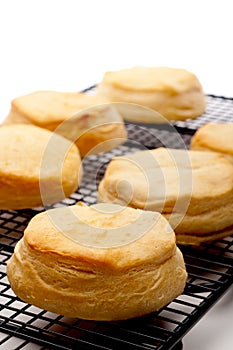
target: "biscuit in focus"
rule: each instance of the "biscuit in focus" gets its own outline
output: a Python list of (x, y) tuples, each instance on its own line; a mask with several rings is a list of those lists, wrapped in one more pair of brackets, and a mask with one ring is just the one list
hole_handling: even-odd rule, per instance
[(169, 224), (159, 213), (149, 212), (104, 203), (91, 206), (78, 205), (54, 209), (36, 215), (29, 223), (22, 238), (17, 244), (14, 252), (7, 265), (7, 275), (11, 286), (16, 295), (24, 301), (46, 310), (66, 316), (91, 320), (103, 320), (107, 321), (122, 320), (141, 316), (159, 309), (167, 304), (183, 292), (187, 278), (187, 274), (182, 254), (175, 244), (175, 235)]

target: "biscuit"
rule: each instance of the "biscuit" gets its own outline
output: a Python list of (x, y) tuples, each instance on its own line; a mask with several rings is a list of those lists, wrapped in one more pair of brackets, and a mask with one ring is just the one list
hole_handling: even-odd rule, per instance
[(82, 170), (81, 159), (77, 147), (68, 140), (59, 135), (55, 134), (50, 131), (31, 125), (18, 125), (8, 125), (0, 127), (0, 147), (2, 151), (0, 155), (0, 209), (17, 209), (30, 208), (54, 203), (63, 199), (68, 196), (76, 190), (81, 180)]
[(105, 97), (94, 95), (90, 95), (83, 93), (48, 91), (38, 91), (33, 93), (23, 96), (17, 98), (12, 101), (10, 113), (5, 120), (4, 124), (20, 123), (33, 124), (56, 132), (76, 143), (79, 149), (81, 158), (90, 153), (93, 154), (109, 150), (125, 142), (127, 138), (127, 134), (125, 126), (121, 116), (114, 108)]
[(134, 104), (146, 107), (150, 110), (138, 111), (136, 107), (133, 109), (128, 109), (126, 104), (124, 112), (124, 106), (120, 106), (121, 113), (125, 120), (146, 123), (163, 123), (172, 120), (185, 120), (189, 118), (195, 118), (204, 113), (206, 106), (205, 98), (201, 84), (195, 75), (187, 70), (167, 67), (147, 67), (137, 66), (132, 68), (106, 72), (97, 88), (97, 93), (104, 96), (114, 102), (122, 102)]
[(24, 301), (49, 311), (71, 317), (93, 320), (121, 320), (144, 315), (159, 309), (170, 302), (184, 291), (187, 275), (183, 257), (175, 242), (175, 234), (166, 220), (158, 213), (142, 211), (105, 203), (89, 206), (78, 205), (54, 209), (38, 214), (31, 220), (7, 265), (7, 275), (12, 288), (16, 295)]
[(178, 243), (187, 244), (198, 244), (202, 242), (214, 240), (229, 235), (233, 232), (233, 165), (220, 154), (209, 152), (180, 150), (159, 148), (149, 151), (140, 151), (125, 156), (113, 158), (107, 167), (105, 174), (98, 188), (99, 201), (119, 203), (119, 204), (141, 209), (159, 211), (168, 219), (176, 234)]
[(233, 123), (208, 123), (198, 129), (192, 138), (190, 148), (198, 150), (207, 151), (219, 152), (232, 162), (233, 162)]

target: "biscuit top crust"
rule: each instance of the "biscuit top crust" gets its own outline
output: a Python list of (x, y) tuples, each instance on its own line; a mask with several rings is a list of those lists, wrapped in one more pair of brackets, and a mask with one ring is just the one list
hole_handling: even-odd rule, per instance
[(117, 269), (122, 269), (149, 263), (154, 264), (161, 264), (172, 256), (176, 251), (175, 235), (167, 221), (158, 213), (140, 210), (107, 203), (100, 203), (89, 207), (82, 205), (77, 205), (50, 210), (36, 215), (30, 222), (24, 233), (24, 241), (29, 248), (36, 254), (44, 253), (53, 255), (67, 260), (71, 263), (77, 261), (85, 263), (95, 264), (104, 268)]
[(178, 212), (184, 210), (191, 214), (196, 214), (216, 208), (231, 202), (233, 198), (233, 166), (223, 155), (216, 153), (191, 150), (192, 151), (164, 148), (159, 148), (149, 151), (140, 151), (124, 156), (115, 157), (109, 164), (106, 170), (105, 175), (99, 186), (99, 191), (100, 197), (103, 201), (118, 200), (120, 204), (125, 203), (134, 207), (168, 213), (174, 210)]
[(94, 106), (101, 105), (109, 102), (105, 97), (97, 95), (90, 95), (83, 93), (68, 92), (48, 91), (37, 91), (30, 94), (25, 95), (17, 98), (12, 101), (12, 111), (16, 111), (33, 122), (37, 124), (42, 126), (50, 123), (54, 123), (61, 122), (71, 117), (76, 113)]
[(116, 71), (112, 71), (106, 72), (103, 79), (103, 83), (112, 85), (115, 87), (122, 89), (135, 91), (150, 92), (156, 91), (172, 93), (180, 93), (186, 91), (190, 89), (202, 89), (200, 83), (195, 75), (183, 69), (174, 68), (166, 67), (150, 67), (136, 66), (131, 68)]

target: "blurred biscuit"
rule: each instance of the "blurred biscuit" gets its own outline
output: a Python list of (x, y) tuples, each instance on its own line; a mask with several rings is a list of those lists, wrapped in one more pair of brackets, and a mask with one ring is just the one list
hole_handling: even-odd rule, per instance
[(136, 208), (161, 212), (169, 221), (177, 236), (177, 242), (185, 244), (200, 244), (201, 242), (214, 240), (229, 235), (233, 232), (233, 166), (224, 156), (211, 152), (193, 151), (160, 148), (148, 151), (140, 151), (120, 157), (113, 158), (109, 164), (98, 189), (99, 201), (106, 202), (112, 202)]
[(138, 112), (137, 109), (128, 109), (127, 106), (120, 106), (120, 110), (124, 118), (129, 121), (133, 121), (145, 123), (163, 123), (172, 120), (185, 120), (189, 118), (195, 118), (205, 112), (206, 103), (204, 94), (200, 82), (194, 74), (186, 70), (182, 69), (166, 67), (149, 67), (137, 66), (132, 68), (106, 72), (102, 80), (97, 88), (97, 93), (104, 96), (114, 102), (120, 102), (136, 104), (151, 109)]
[(80, 155), (77, 147), (68, 140), (59, 135), (47, 130), (31, 125), (18, 124), (16, 125), (6, 125), (0, 127), (0, 147), (2, 151), (0, 155), (0, 209), (17, 209), (30, 208), (54, 203), (63, 199), (68, 196), (76, 190), (81, 180), (82, 174), (82, 168)]
[(198, 129), (192, 138), (190, 148), (198, 150), (207, 151), (219, 152), (232, 162), (233, 162), (233, 123), (208, 123)]
[(56, 132), (76, 143), (82, 157), (90, 153), (97, 153), (109, 150), (125, 142), (127, 135), (126, 129), (121, 115), (114, 108), (105, 97), (94, 95), (90, 95), (83, 93), (48, 91), (39, 91), (16, 98), (12, 102), (10, 112), (3, 124), (13, 124), (20, 123), (33, 124)]

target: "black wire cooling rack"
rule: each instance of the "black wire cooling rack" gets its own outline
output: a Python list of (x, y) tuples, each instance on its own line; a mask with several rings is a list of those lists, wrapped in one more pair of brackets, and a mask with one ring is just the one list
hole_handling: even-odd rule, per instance
[[(214, 304), (225, 292), (231, 286), (233, 279), (233, 236), (228, 237), (210, 244), (203, 244), (199, 247), (181, 246), (188, 273), (188, 279), (184, 293), (159, 311), (146, 316), (131, 320), (119, 322), (94, 322), (68, 318), (46, 311), (25, 303), (18, 299), (11, 290), (6, 274), (6, 264), (13, 252), (15, 245), (22, 236), (23, 232), (32, 216), (45, 209), (37, 208), (32, 210), (25, 210), (17, 211), (13, 210), (0, 212), (0, 346), (1, 350), (22, 349), (26, 350), (43, 349), (94, 349), (117, 350), (121, 348), (129, 349), (162, 350), (182, 348), (182, 338)], [(153, 148), (161, 146), (180, 148), (188, 147), (192, 135), (199, 126), (210, 121), (220, 122), (233, 121), (233, 100), (222, 97), (212, 96), (207, 96), (208, 101), (207, 112), (202, 116), (192, 121), (178, 122), (171, 126), (158, 127), (127, 124), (129, 142), (107, 153), (86, 157), (83, 162), (85, 176), (79, 190), (63, 201), (53, 206), (55, 207), (74, 204), (78, 201), (82, 201), (88, 205), (96, 202), (98, 184), (103, 175), (107, 165), (112, 157), (135, 151), (141, 148)]]

